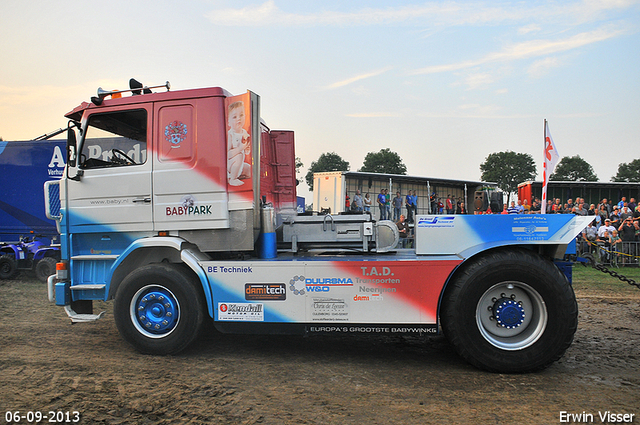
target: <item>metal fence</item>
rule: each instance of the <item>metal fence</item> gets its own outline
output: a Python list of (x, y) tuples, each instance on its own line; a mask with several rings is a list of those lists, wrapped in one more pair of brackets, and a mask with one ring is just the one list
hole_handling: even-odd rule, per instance
[(640, 242), (620, 242), (612, 246), (608, 242), (598, 241), (591, 242), (581, 239), (578, 243), (578, 255), (583, 256), (588, 253), (594, 256), (597, 261), (606, 265), (621, 266), (638, 266), (640, 258)]

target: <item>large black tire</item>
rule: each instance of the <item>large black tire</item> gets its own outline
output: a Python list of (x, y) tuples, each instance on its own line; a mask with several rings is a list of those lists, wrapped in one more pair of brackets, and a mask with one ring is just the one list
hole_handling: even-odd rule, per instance
[(0, 279), (11, 279), (17, 276), (19, 273), (17, 262), (15, 258), (12, 254), (4, 254), (0, 256)]
[(578, 324), (578, 308), (573, 289), (565, 277), (553, 263), (528, 250), (514, 249), (495, 251), (470, 260), (461, 269), (447, 288), (442, 301), (440, 316), (444, 333), (460, 355), (474, 366), (493, 372), (508, 373), (530, 372), (543, 369), (561, 357), (572, 342)]
[(44, 257), (36, 263), (34, 270), (36, 276), (41, 282), (46, 283), (49, 277), (50, 276), (56, 273), (56, 264), (57, 262), (55, 258), (51, 257)]
[(162, 355), (178, 353), (190, 345), (199, 334), (204, 320), (203, 296), (197, 281), (183, 268), (176, 265), (162, 263), (148, 265), (135, 270), (125, 277), (116, 293), (114, 309), (114, 319), (121, 336), (141, 353)]

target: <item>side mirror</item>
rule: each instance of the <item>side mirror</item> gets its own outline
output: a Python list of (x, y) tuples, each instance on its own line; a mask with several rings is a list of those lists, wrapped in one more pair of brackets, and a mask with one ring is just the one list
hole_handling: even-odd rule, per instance
[(67, 132), (67, 163), (69, 167), (76, 167), (77, 151), (77, 144), (75, 131), (70, 127)]

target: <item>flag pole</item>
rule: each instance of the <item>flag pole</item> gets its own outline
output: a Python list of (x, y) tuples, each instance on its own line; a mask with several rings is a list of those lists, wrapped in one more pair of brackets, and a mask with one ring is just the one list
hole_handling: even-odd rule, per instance
[(547, 137), (546, 133), (547, 125), (547, 121), (545, 117), (543, 125), (544, 126), (543, 133), (543, 178), (542, 197), (541, 214), (546, 214), (547, 194), (547, 178), (548, 180), (547, 172), (546, 149), (546, 141)]

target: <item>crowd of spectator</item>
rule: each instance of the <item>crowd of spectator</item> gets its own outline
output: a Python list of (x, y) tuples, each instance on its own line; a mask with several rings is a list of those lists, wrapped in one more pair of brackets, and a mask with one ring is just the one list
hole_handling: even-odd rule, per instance
[[(630, 198), (628, 202), (625, 196), (616, 204), (604, 198), (598, 205), (590, 204), (589, 208), (585, 208), (584, 199), (578, 197), (575, 203), (568, 201), (560, 207), (555, 207), (559, 213), (568, 213), (586, 216), (594, 216), (593, 220), (582, 233), (580, 247), (582, 252), (596, 251), (602, 258), (615, 262), (620, 256), (620, 262), (637, 264), (638, 247), (640, 240), (640, 207), (636, 202), (635, 198)], [(553, 206), (562, 204), (557, 201)]]

